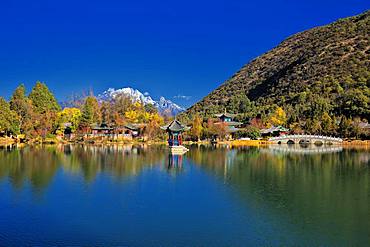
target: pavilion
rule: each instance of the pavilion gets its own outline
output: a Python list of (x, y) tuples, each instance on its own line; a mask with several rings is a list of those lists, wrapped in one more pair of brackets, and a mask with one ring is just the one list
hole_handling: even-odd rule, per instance
[(161, 129), (166, 131), (168, 134), (168, 143), (170, 147), (171, 152), (174, 153), (179, 153), (186, 152), (188, 149), (182, 146), (183, 139), (182, 134), (185, 130), (186, 131), (190, 129), (190, 127), (184, 125), (179, 121), (175, 118), (173, 121), (166, 125), (161, 127)]

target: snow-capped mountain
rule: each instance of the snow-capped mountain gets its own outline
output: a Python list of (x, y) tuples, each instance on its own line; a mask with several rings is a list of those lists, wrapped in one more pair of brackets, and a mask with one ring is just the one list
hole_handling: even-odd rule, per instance
[(143, 103), (144, 105), (148, 104), (152, 104), (153, 105), (157, 108), (160, 113), (165, 114), (175, 115), (185, 110), (186, 109), (174, 103), (173, 102), (162, 97), (157, 101), (152, 99), (149, 93), (145, 92), (144, 94), (138, 90), (128, 87), (119, 89), (110, 88), (102, 93), (103, 94), (98, 95), (98, 99), (101, 100), (107, 101), (111, 100), (120, 95), (124, 95), (131, 98), (133, 101), (137, 101)]

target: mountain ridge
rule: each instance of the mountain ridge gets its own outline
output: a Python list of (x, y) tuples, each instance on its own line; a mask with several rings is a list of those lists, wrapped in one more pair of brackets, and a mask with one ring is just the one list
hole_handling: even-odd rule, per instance
[[(301, 106), (304, 102), (300, 102), (300, 97), (307, 101), (308, 106), (312, 107), (314, 101), (311, 97), (319, 99), (323, 98), (326, 104), (330, 105), (327, 110), (333, 115), (345, 115), (349, 117), (360, 117), (368, 119), (370, 113), (368, 100), (370, 96), (369, 87), (370, 72), (369, 51), (370, 43), (368, 38), (369, 34), (370, 10), (356, 16), (340, 19), (330, 24), (309, 29), (290, 36), (273, 49), (253, 59), (222, 84), (201, 100), (189, 108), (182, 115), (192, 116), (198, 114), (208, 117), (225, 109), (237, 114), (241, 107), (230, 107), (233, 103), (234, 99), (240, 95), (245, 96), (259, 107), (259, 111), (263, 112), (273, 105), (285, 106), (288, 115), (294, 115), (294, 111), (298, 111), (297, 117), (302, 119), (313, 113)], [(349, 99), (345, 92), (349, 91), (351, 96), (359, 97), (356, 102), (346, 105)], [(334, 88), (331, 94), (325, 95), (326, 86)], [(320, 95), (320, 90), (324, 93)]]

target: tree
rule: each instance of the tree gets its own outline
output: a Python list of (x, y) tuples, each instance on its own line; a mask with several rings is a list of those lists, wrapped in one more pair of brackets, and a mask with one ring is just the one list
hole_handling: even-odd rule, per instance
[(354, 136), (357, 140), (358, 138), (362, 133), (362, 130), (360, 126), (361, 120), (361, 119), (357, 117), (357, 118), (354, 119), (351, 125), (351, 128), (352, 136)]
[(9, 105), (4, 98), (0, 97), (0, 130), (1, 132), (5, 132), (7, 134), (11, 133), (14, 134), (18, 134), (19, 132), (19, 123), (18, 118), (16, 112), (11, 110)]
[(16, 112), (18, 116), (20, 128), (21, 133), (24, 133), (28, 122), (32, 121), (33, 112), (32, 105), (29, 99), (26, 97), (25, 93), (26, 89), (22, 83), (21, 85), (17, 87), (13, 93), (13, 94), (10, 101), (10, 109)]
[(191, 136), (197, 140), (198, 142), (200, 138), (203, 130), (202, 122), (203, 122), (202, 118), (197, 114), (196, 114), (193, 119), (193, 121), (191, 131)]
[(286, 123), (287, 119), (286, 113), (285, 112), (282, 107), (277, 107), (276, 109), (271, 115), (268, 122), (273, 125), (275, 126), (280, 125), (284, 125)]
[(108, 125), (114, 124), (114, 119), (113, 108), (110, 102), (103, 101), (101, 104), (101, 108), (100, 109), (102, 122)]
[(158, 111), (156, 107), (152, 104), (146, 104), (144, 107), (145, 111), (149, 113), (158, 113)]
[(96, 98), (93, 96), (88, 96), (85, 100), (85, 102), (82, 109), (81, 118), (79, 126), (80, 130), (81, 129), (85, 132), (86, 130), (90, 128), (91, 125), (95, 123), (98, 124), (100, 123), (101, 117), (99, 105)]
[(238, 138), (243, 137), (247, 137), (252, 139), (256, 139), (260, 137), (261, 135), (260, 133), (260, 129), (250, 125), (243, 129), (241, 130), (236, 133), (236, 135)]
[(335, 129), (335, 124), (331, 117), (330, 116), (327, 112), (324, 112), (321, 118), (321, 126), (323, 134), (329, 135), (334, 133), (336, 128)]
[(343, 115), (340, 122), (339, 127), (339, 133), (340, 133), (342, 137), (346, 137), (346, 138), (350, 137), (351, 133), (351, 119), (349, 119), (344, 115)]
[(49, 90), (47, 86), (45, 84), (38, 81), (36, 84), (33, 88), (29, 96), (29, 98), (32, 102), (33, 107), (34, 105), (34, 110), (38, 113), (44, 113), (50, 111), (55, 112), (60, 111), (60, 107), (56, 100), (54, 96)]
[(60, 112), (58, 112), (57, 117), (58, 127), (58, 131), (59, 133), (63, 133), (64, 132), (66, 127), (65, 124), (68, 123), (71, 125), (69, 127), (72, 133), (76, 131), (79, 125), (81, 117), (81, 113), (80, 109), (76, 108), (65, 108)]
[(151, 115), (150, 113), (149, 121), (145, 129), (145, 133), (150, 140), (152, 140), (156, 138), (162, 138), (164, 132), (161, 129), (160, 131), (160, 126), (164, 124), (164, 121), (162, 117), (157, 113), (152, 113)]

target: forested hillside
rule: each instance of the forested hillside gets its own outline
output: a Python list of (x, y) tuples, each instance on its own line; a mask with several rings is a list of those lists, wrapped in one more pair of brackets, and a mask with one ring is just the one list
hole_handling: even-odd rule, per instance
[(232, 113), (239, 113), (239, 118), (247, 119), (260, 114), (266, 119), (271, 114), (280, 106), (286, 114), (286, 126), (299, 126), (314, 133), (323, 120), (330, 118), (330, 124), (339, 124), (340, 120), (357, 119), (368, 121), (370, 113), (370, 70), (369, 50), (370, 46), (370, 10), (357, 16), (341, 19), (331, 24), (311, 29), (294, 35), (288, 38), (275, 48), (255, 59), (243, 67), (228, 80), (210, 94), (187, 110), (183, 117), (192, 118), (196, 113), (206, 118), (217, 112), (222, 112), (225, 108)]

